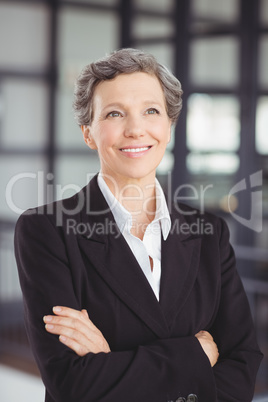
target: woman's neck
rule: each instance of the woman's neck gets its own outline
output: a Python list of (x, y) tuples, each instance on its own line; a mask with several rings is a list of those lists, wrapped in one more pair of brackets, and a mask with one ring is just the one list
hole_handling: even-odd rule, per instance
[(146, 221), (150, 222), (154, 219), (156, 208), (155, 183), (155, 175), (150, 175), (150, 177), (145, 177), (140, 179), (126, 178), (118, 178), (114, 179), (107, 175), (103, 174), (103, 178), (111, 191), (118, 201), (123, 205), (126, 210), (128, 210), (137, 221)]

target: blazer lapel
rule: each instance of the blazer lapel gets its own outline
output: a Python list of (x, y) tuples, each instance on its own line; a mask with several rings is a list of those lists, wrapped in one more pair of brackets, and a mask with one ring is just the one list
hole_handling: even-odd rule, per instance
[(168, 327), (163, 312), (158, 301), (155, 296), (153, 291), (136, 259), (116, 224), (113, 216), (98, 186), (96, 175), (84, 190), (86, 192), (85, 199), (90, 201), (81, 213), (81, 222), (85, 223), (89, 231), (78, 237), (79, 245), (84, 255), (91, 263), (108, 285), (117, 295), (158, 337), (163, 338), (168, 335)]
[(174, 212), (171, 216), (172, 224), (170, 233), (166, 241), (162, 240), (161, 278), (160, 295), (160, 304), (170, 329), (176, 316), (182, 308), (193, 287), (198, 272), (201, 242), (201, 238), (197, 235), (191, 235), (190, 230), (188, 232), (180, 233), (181, 228), (187, 228), (183, 224), (187, 224), (184, 216)]

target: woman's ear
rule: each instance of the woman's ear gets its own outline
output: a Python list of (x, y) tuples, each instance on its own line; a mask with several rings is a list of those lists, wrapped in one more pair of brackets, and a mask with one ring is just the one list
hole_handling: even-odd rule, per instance
[(170, 122), (169, 131), (169, 135), (167, 143), (169, 143), (171, 140), (172, 133), (173, 127), (173, 125), (171, 121)]
[(91, 134), (89, 125), (81, 125), (81, 128), (83, 135), (84, 140), (87, 145), (92, 149), (97, 149), (97, 146), (94, 139), (93, 138)]

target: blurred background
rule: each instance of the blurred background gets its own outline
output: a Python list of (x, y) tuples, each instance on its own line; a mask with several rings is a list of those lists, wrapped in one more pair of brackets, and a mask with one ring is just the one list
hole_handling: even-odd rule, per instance
[(25, 209), (71, 195), (87, 183), (88, 177), (99, 170), (98, 156), (86, 147), (72, 114), (72, 105), (74, 81), (83, 66), (120, 47), (136, 47), (151, 52), (181, 80), (184, 92), (184, 107), (165, 157), (158, 170), (158, 178), (166, 190), (180, 188), (180, 195), (186, 197), (185, 201), (219, 214), (227, 220), (237, 257), (237, 265), (250, 301), (259, 343), (265, 357), (258, 375), (255, 401), (268, 401), (268, 129), (268, 0), (30, 0), (0, 0), (0, 401), (5, 402), (21, 401), (34, 402), (43, 401), (44, 390), (26, 339), (23, 323), (23, 308), (13, 251), (13, 236), (16, 219)]

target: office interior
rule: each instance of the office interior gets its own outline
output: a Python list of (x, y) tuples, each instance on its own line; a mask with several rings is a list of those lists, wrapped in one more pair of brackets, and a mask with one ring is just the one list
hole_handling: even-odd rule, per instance
[(181, 200), (219, 215), (227, 221), (237, 259), (237, 266), (249, 299), (259, 342), (264, 358), (257, 377), (255, 401), (268, 401), (268, 80), (268, 0), (20, 0), (0, 0), (0, 223), (0, 366), (30, 374), (37, 379), (39, 375), (29, 347), (23, 324), (23, 307), (14, 254), (13, 237), (16, 220), (25, 209), (70, 196), (87, 184), (89, 178), (99, 170), (98, 155), (85, 146), (80, 129), (73, 118), (72, 105), (75, 78), (85, 65), (121, 47), (134, 47), (148, 51), (169, 68), (180, 80), (184, 91), (182, 112), (163, 160), (157, 169), (157, 177), (167, 192), (178, 189)]

